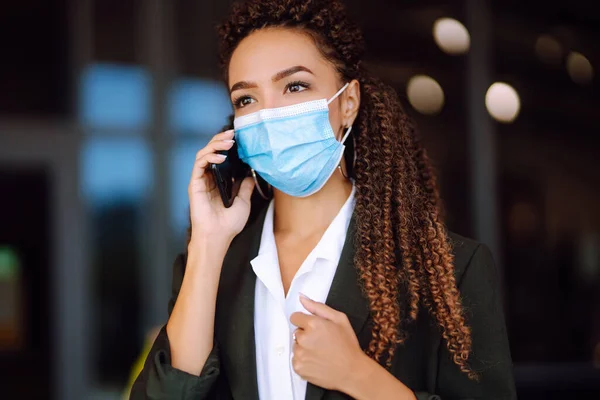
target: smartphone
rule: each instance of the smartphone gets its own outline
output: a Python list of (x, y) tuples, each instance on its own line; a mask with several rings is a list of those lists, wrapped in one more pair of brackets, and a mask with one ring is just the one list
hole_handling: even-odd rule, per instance
[(218, 151), (218, 153), (228, 156), (222, 164), (211, 164), (210, 168), (212, 172), (223, 203), (226, 208), (231, 207), (236, 196), (237, 196), (242, 180), (250, 174), (250, 168), (247, 164), (243, 163), (239, 157), (236, 142), (228, 151)]

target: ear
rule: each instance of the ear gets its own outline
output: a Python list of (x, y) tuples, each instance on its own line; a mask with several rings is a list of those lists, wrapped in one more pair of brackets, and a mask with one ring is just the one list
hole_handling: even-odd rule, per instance
[(354, 78), (349, 84), (343, 94), (342, 117), (343, 122), (345, 127), (352, 126), (357, 116), (360, 105), (360, 83)]

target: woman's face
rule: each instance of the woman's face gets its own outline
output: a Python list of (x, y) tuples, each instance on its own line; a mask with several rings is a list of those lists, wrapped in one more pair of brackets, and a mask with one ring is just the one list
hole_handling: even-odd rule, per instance
[[(268, 28), (254, 32), (240, 42), (232, 55), (229, 67), (229, 89), (236, 117), (252, 113), (264, 108), (275, 108), (323, 98), (330, 99), (346, 82), (341, 82), (334, 67), (321, 55), (312, 39), (307, 35), (295, 30), (282, 28)], [(343, 128), (352, 124), (358, 111), (359, 97), (358, 81), (352, 81), (348, 88), (335, 100), (329, 106), (330, 122), (339, 139)]]

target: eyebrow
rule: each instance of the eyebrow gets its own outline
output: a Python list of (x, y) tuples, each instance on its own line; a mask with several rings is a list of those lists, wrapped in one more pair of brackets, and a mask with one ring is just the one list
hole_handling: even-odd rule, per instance
[[(314, 75), (314, 74), (309, 68), (299, 65), (298, 66), (294, 66), (281, 71), (277, 73), (271, 78), (272, 82), (276, 82), (284, 78), (294, 74), (301, 71), (307, 72)], [(241, 81), (234, 84), (230, 89), (230, 93), (237, 90), (255, 88), (259, 86), (254, 82), (248, 81)]]

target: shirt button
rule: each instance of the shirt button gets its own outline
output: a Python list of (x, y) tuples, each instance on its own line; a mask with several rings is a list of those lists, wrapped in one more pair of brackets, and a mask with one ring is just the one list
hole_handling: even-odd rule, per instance
[(285, 349), (283, 345), (282, 347), (281, 345), (276, 347), (276, 351), (278, 356), (282, 356), (284, 352)]

